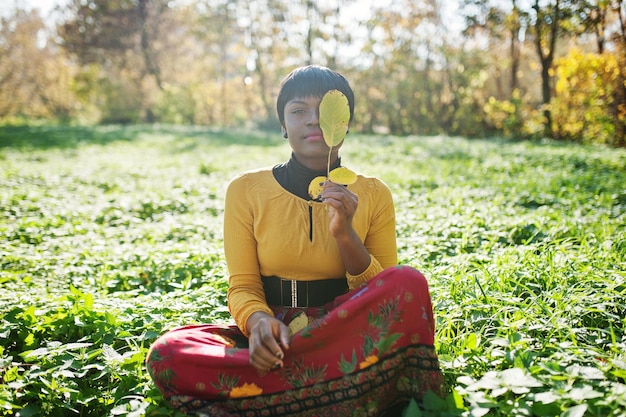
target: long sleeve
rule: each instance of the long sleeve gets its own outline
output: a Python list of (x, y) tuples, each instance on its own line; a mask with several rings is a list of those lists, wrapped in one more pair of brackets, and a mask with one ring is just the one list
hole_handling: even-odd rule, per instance
[(266, 303), (261, 279), (257, 254), (257, 243), (254, 234), (254, 220), (253, 205), (248, 201), (249, 191), (247, 184), (247, 177), (239, 176), (230, 183), (226, 191), (224, 217), (224, 249), (229, 275), (228, 303), (230, 312), (241, 331), (246, 334), (245, 325), (250, 315), (258, 310), (274, 315)]
[[(359, 199), (368, 204), (369, 215), (368, 218), (369, 223), (366, 236), (364, 238), (364, 244), (371, 257), (370, 265), (365, 271), (358, 275), (346, 274), (349, 286), (352, 289), (357, 287), (363, 284), (387, 268), (397, 264), (397, 249), (395, 223), (395, 211), (392, 196), (388, 187), (383, 183), (377, 180), (369, 183), (365, 196), (359, 195)], [(361, 204), (357, 210), (361, 209)]]

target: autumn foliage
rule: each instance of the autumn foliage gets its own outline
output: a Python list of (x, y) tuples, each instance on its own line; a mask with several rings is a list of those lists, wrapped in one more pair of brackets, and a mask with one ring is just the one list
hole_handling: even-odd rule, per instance
[(35, 120), (80, 124), (151, 123), (278, 128), (273, 104), (280, 79), (298, 65), (323, 64), (344, 73), (351, 81), (357, 99), (351, 128), (356, 132), (407, 135), (501, 136), (522, 139), (545, 138), (626, 146), (626, 3), (622, 0), (582, 0), (520, 1), (458, 0), (458, 9), (450, 9), (447, 2), (391, 0), (387, 6), (372, 6), (365, 15), (356, 0), (326, 2), (253, 0), (172, 2), (165, 0), (68, 0), (51, 17), (34, 10), (6, 7), (0, 21), (0, 124), (31, 123)]

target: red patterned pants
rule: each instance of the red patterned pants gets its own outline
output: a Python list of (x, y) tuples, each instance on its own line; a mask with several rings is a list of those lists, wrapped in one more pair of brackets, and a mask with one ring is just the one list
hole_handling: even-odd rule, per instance
[(262, 373), (250, 365), (247, 340), (235, 326), (199, 325), (175, 329), (161, 336), (151, 348), (147, 361), (148, 371), (168, 402), (183, 412), (214, 416), (296, 416), (307, 417), (379, 416), (395, 405), (415, 399), (419, 402), (428, 390), (443, 394), (443, 378), (433, 345), (434, 325), (431, 302), (426, 280), (420, 272), (405, 265), (386, 269), (363, 286), (337, 298), (321, 308), (274, 308), (275, 316), (287, 323), (304, 312), (309, 318), (309, 325), (294, 335), (285, 356), (283, 368)]

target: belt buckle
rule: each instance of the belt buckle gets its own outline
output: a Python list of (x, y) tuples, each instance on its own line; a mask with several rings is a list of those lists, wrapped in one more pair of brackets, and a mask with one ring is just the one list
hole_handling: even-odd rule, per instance
[[(305, 286), (306, 301), (304, 305), (299, 305), (299, 301), (298, 280), (287, 280), (281, 279), (281, 299), (283, 303), (292, 308), (301, 308), (308, 307), (308, 282), (306, 281), (303, 282), (304, 288)], [(285, 299), (283, 292), (283, 285), (285, 282), (289, 283), (288, 285), (290, 293), (288, 294), (290, 295), (288, 300)], [(289, 301), (286, 304), (285, 301)]]
[(297, 281), (295, 280), (291, 280), (291, 307), (293, 308), (298, 307), (298, 294)]

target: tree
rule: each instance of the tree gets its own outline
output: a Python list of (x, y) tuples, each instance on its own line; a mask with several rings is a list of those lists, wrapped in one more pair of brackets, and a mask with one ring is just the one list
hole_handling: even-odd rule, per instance
[(511, 68), (511, 93), (518, 89), (519, 85), (518, 74), (520, 57), (519, 42), (519, 38), (522, 25), (520, 21), (521, 17), (521, 13), (516, 0), (511, 0), (512, 4), (512, 13), (507, 19), (506, 23), (510, 33), (510, 46)]
[(611, 54), (584, 53), (574, 47), (567, 56), (558, 59), (555, 66), (557, 78), (556, 87), (557, 94), (551, 106), (555, 123), (554, 130), (557, 137), (579, 142), (615, 145), (623, 139), (617, 129), (619, 122), (616, 118), (616, 91), (619, 87), (620, 73), (616, 56)]
[[(613, 141), (619, 146), (623, 146), (626, 142), (626, 20), (626, 3), (622, 0), (584, 0), (577, 5), (576, 12), (581, 23), (581, 33), (592, 33), (596, 41), (598, 54), (602, 55), (606, 53), (608, 44), (610, 50), (609, 55), (615, 54), (620, 69), (618, 78), (610, 85), (603, 86), (607, 91), (612, 89), (613, 95), (611, 105), (606, 107), (615, 125), (615, 131), (613, 135)], [(602, 74), (599, 70), (594, 75), (599, 78)], [(604, 60), (612, 60), (613, 56), (607, 56)]]
[[(507, 98), (512, 96), (519, 87), (520, 49), (520, 37), (523, 26), (522, 21), (526, 16), (524, 12), (519, 8), (517, 0), (510, 0), (510, 5), (504, 5), (500, 2), (494, 2), (490, 0), (466, 0), (461, 2), (465, 17), (467, 26), (465, 30), (465, 35), (476, 35), (476, 32), (480, 31), (484, 33), (490, 43), (494, 40), (499, 43), (506, 33), (509, 43), (509, 89)], [(504, 94), (500, 93), (498, 98), (505, 99)], [(498, 65), (499, 60), (494, 63)]]
[[(192, 19), (194, 41), (200, 48), (187, 65), (195, 65), (194, 78), (189, 80), (204, 92), (205, 96), (201, 103), (206, 109), (201, 122), (225, 126), (231, 124), (237, 111), (236, 107), (242, 103), (246, 103), (248, 111), (253, 111), (251, 100), (247, 99), (243, 102), (241, 97), (237, 97), (237, 91), (241, 91), (241, 86), (249, 87), (243, 83), (246, 75), (245, 61), (247, 52), (243, 47), (245, 39), (245, 33), (238, 25), (237, 2), (232, 0), (205, 0), (191, 7), (196, 17), (196, 23)], [(186, 72), (184, 68), (180, 68), (182, 72)]]
[(255, 88), (263, 105), (263, 118), (266, 120), (275, 114), (273, 97), (274, 87), (279, 81), (279, 74), (284, 71), (286, 57), (293, 55), (298, 59), (296, 50), (292, 50), (289, 43), (288, 10), (287, 4), (279, 0), (241, 0), (238, 11), (239, 25), (244, 33), (244, 46), (247, 52), (247, 71), (254, 75), (252, 87)]
[(571, 21), (572, 15), (572, 5), (566, 0), (556, 0), (550, 1), (545, 4), (539, 0), (534, 0), (532, 4), (534, 15), (530, 15), (530, 28), (534, 37), (534, 42), (541, 67), (541, 86), (545, 133), (549, 137), (553, 137), (552, 122), (551, 112), (549, 107), (552, 97), (552, 80), (553, 66), (556, 55), (557, 45), (557, 39), (561, 36), (565, 35), (572, 31)]
[(618, 16), (618, 19), (622, 41), (624, 43), (626, 43), (626, 2), (623, 0), (614, 0), (612, 3), (613, 10), (615, 11)]
[[(173, 29), (172, 15), (168, 0), (71, 0), (66, 7), (66, 15), (71, 17), (61, 23), (57, 29), (61, 40), (61, 45), (83, 65), (97, 64), (101, 66), (104, 74), (102, 80), (105, 85), (100, 92), (112, 94), (104, 107), (104, 111), (112, 110), (111, 117), (103, 117), (115, 121), (136, 121), (132, 118), (126, 120), (127, 109), (123, 106), (116, 112), (114, 103), (137, 103), (141, 108), (144, 120), (150, 121), (154, 118), (152, 107), (154, 95), (147, 80), (148, 77), (155, 88), (162, 91), (164, 86), (163, 69), (164, 61), (174, 57), (174, 42), (168, 38), (180, 32)], [(119, 84), (115, 83), (116, 79), (107, 76), (108, 71), (118, 76), (124, 74), (123, 79), (117, 78)], [(133, 97), (124, 97), (129, 93)]]
[(612, 0), (612, 9), (618, 20), (619, 29), (613, 36), (615, 42), (617, 46), (618, 60), (619, 66), (621, 70), (620, 77), (620, 82), (617, 90), (615, 99), (616, 105), (617, 135), (620, 140), (616, 145), (621, 146), (626, 146), (626, 1), (622, 0)]
[(372, 33), (361, 59), (369, 61), (370, 69), (363, 74), (357, 74), (357, 87), (361, 100), (367, 108), (359, 112), (373, 119), (364, 123), (374, 128), (387, 127), (391, 133), (399, 134), (440, 132), (440, 115), (434, 112), (441, 109), (436, 103), (440, 100), (443, 89), (440, 71), (442, 62), (433, 28), (436, 11), (431, 1), (422, 1), (394, 0), (389, 5), (376, 9), (369, 23)]
[(256, 89), (262, 101), (267, 117), (274, 115), (274, 94), (282, 76), (296, 66), (310, 64), (326, 65), (335, 69), (342, 65), (338, 50), (342, 47), (342, 42), (348, 43), (351, 39), (349, 30), (343, 26), (339, 18), (344, 6), (350, 4), (351, 0), (338, 0), (322, 3), (309, 0), (292, 1), (282, 0), (239, 0), (237, 10), (239, 26), (245, 32), (244, 45), (248, 52), (248, 70), (253, 77), (251, 87)]
[(58, 30), (62, 40), (62, 45), (70, 52), (75, 54), (82, 63), (104, 62), (113, 58), (123, 57), (127, 52), (132, 52), (142, 57), (146, 71), (153, 77), (157, 85), (162, 89), (162, 83), (159, 64), (156, 56), (158, 53), (154, 45), (160, 40), (160, 28), (164, 19), (164, 14), (169, 11), (168, 1), (164, 0), (118, 0), (114, 1), (104, 0), (72, 0), (67, 7), (74, 17), (59, 26)]
[(74, 68), (65, 55), (51, 43), (44, 21), (37, 10), (28, 11), (15, 9), (12, 15), (0, 19), (0, 118), (7, 120), (12, 117), (25, 118), (52, 118), (67, 120), (71, 116), (74, 106), (75, 100), (71, 91), (71, 85)]

